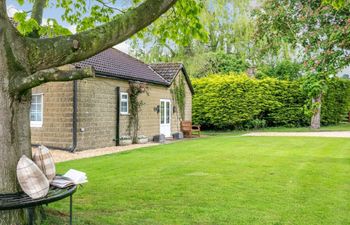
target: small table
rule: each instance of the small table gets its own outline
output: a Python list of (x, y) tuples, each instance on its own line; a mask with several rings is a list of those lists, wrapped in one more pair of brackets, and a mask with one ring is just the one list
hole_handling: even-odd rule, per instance
[(76, 192), (77, 186), (75, 185), (66, 188), (62, 188), (50, 187), (48, 194), (44, 197), (37, 199), (33, 199), (26, 194), (22, 192), (7, 194), (0, 194), (0, 210), (8, 210), (21, 209), (25, 208), (28, 210), (29, 220), (29, 225), (34, 224), (34, 210), (35, 206), (39, 206), (44, 204), (48, 204), (65, 198), (69, 196), (70, 198), (70, 213), (69, 224), (72, 225), (72, 206), (73, 202), (72, 195)]

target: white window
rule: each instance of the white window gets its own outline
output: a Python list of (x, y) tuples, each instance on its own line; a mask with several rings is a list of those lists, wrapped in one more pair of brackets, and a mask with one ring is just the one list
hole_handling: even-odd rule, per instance
[(121, 92), (120, 95), (120, 114), (127, 115), (128, 113), (128, 93), (124, 92)]
[(43, 94), (33, 94), (32, 97), (31, 108), (30, 115), (31, 127), (42, 127), (43, 123)]

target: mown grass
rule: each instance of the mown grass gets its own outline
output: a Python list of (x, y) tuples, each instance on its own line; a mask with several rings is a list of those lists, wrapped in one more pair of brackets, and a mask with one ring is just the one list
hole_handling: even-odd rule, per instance
[[(217, 136), (151, 147), (129, 152), (67, 162), (58, 164), (58, 172), (63, 173), (71, 167), (88, 173), (89, 182), (74, 195), (74, 224), (276, 224), (303, 224), (307, 225), (336, 224), (350, 224), (350, 140), (343, 138), (265, 137)], [(50, 210), (48, 224), (65, 224), (68, 218), (62, 215), (68, 215), (68, 199), (48, 206)]]
[(239, 135), (251, 132), (316, 132), (337, 131), (350, 131), (350, 123), (341, 123), (337, 125), (323, 126), (318, 130), (313, 130), (308, 127), (295, 127), (291, 128), (287, 127), (271, 127), (258, 129), (244, 130), (234, 130), (220, 131), (210, 130), (204, 131), (201, 133), (212, 136), (221, 135)]

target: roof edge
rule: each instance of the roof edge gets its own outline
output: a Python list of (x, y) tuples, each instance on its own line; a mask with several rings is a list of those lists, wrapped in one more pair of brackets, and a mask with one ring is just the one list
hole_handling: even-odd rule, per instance
[(116, 79), (130, 81), (130, 80), (135, 81), (143, 82), (146, 83), (155, 84), (167, 87), (171, 86), (167, 83), (168, 82), (164, 83), (155, 81), (151, 81), (146, 79), (137, 79), (133, 77), (124, 76), (124, 75), (122, 76), (114, 74), (112, 74), (104, 72), (96, 71), (95, 73), (96, 77), (99, 77), (112, 79)]
[(167, 84), (171, 85), (172, 81), (170, 83), (163, 77), (157, 72), (153, 69), (151, 65), (147, 64), (146, 64), (150, 70), (151, 70), (163, 80), (165, 81), (163, 82), (169, 83)]
[[(193, 96), (195, 93), (195, 92), (189, 76), (183, 64), (181, 62), (181, 71), (182, 71), (184, 75), (190, 90)], [(180, 69), (178, 72), (179, 74)], [(176, 77), (178, 74), (175, 76)]]
[[(179, 72), (182, 71), (185, 77), (186, 81), (188, 85), (192, 95), (194, 95), (195, 94), (194, 89), (189, 76), (185, 68), (184, 64), (180, 62), (175, 62), (180, 65), (179, 69), (176, 71), (176, 75), (174, 76), (170, 82), (170, 85), (172, 85), (172, 84), (177, 76), (178, 76)], [(152, 65), (161, 64), (167, 64), (167, 62), (156, 62), (158, 63), (153, 63), (149, 64), (149, 67), (158, 74), (152, 67)], [(158, 76), (160, 76), (165, 80), (161, 75)]]

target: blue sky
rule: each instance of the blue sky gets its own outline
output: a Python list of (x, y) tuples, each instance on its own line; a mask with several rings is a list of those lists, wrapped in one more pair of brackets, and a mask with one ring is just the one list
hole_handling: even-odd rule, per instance
[[(68, 28), (74, 29), (72, 27), (72, 26), (67, 23), (62, 21), (61, 16), (63, 14), (63, 10), (58, 8), (46, 8), (44, 11), (43, 19), (44, 18), (53, 18), (57, 20), (60, 24)], [(8, 14), (11, 16), (11, 13), (15, 12), (17, 10), (30, 11), (32, 8), (32, 4), (28, 3), (28, 1), (24, 1), (27, 2), (23, 5), (22, 6), (18, 4), (19, 3), (15, 0), (8, 0), (7, 3)]]

